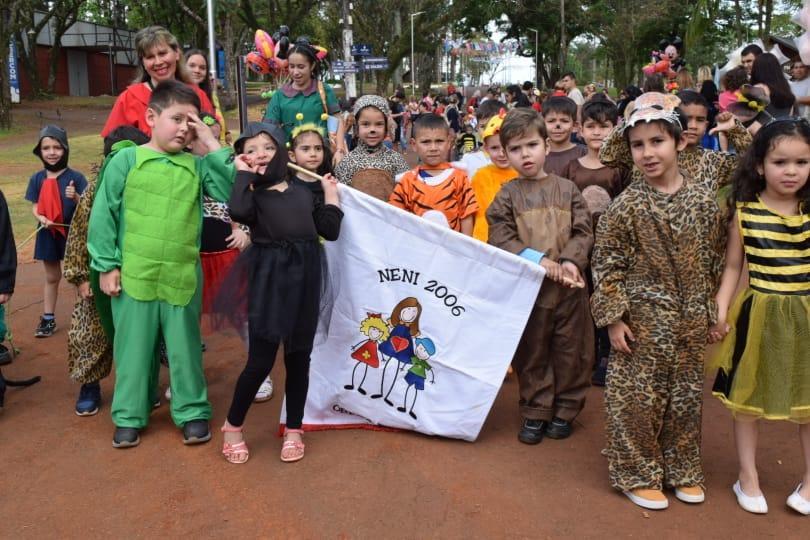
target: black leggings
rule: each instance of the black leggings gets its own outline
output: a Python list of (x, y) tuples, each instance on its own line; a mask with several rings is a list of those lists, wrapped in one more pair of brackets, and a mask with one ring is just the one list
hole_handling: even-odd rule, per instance
[[(247, 413), (259, 388), (264, 380), (270, 373), (273, 367), (279, 343), (250, 335), (248, 361), (237, 381), (232, 402), (227, 419), (232, 426), (238, 427), (243, 425)], [(301, 429), (309, 381), (309, 372), (311, 348), (292, 352), (285, 351), (286, 382), (285, 386), (287, 419), (286, 426), (291, 429)]]

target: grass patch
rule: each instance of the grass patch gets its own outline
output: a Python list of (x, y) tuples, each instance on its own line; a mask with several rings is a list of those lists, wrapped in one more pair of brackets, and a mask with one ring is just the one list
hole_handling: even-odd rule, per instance
[(8, 129), (0, 129), (0, 142), (10, 138), (22, 133), (22, 129), (19, 125), (15, 125)]

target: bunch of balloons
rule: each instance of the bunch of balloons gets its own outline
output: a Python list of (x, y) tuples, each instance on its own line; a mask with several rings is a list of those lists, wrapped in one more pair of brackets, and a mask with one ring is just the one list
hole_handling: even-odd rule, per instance
[(250, 52), (246, 57), (246, 65), (252, 71), (261, 75), (268, 74), (278, 76), (284, 76), (288, 68), (288, 61), (287, 57), (290, 43), (288, 26), (281, 26), (277, 32), (271, 37), (268, 33), (260, 29), (255, 32), (254, 43), (257, 51)]
[[(246, 56), (247, 67), (252, 71), (261, 75), (267, 74), (282, 77), (286, 75), (288, 70), (288, 55), (291, 44), (289, 35), (290, 31), (288, 26), (282, 25), (272, 36), (263, 30), (259, 29), (255, 32), (254, 42), (256, 50)], [(328, 56), (328, 51), (322, 47), (310, 44), (306, 38), (299, 38), (300, 41), (304, 42), (313, 50), (318, 61), (322, 61)]]

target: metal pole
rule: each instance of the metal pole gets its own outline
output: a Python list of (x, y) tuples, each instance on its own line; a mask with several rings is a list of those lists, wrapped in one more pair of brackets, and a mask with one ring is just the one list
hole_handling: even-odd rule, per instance
[(538, 57), (539, 59), (538, 38), (538, 30), (533, 28), (527, 28), (535, 33), (535, 66), (535, 87), (539, 89), (540, 88), (539, 79), (539, 64)]
[[(343, 0), (341, 8), (343, 27), (343, 58), (347, 63), (352, 61), (351, 49), (353, 42), (353, 36), (351, 10), (353, 6), (349, 0)], [(347, 98), (356, 97), (356, 75), (353, 73), (346, 73), (344, 76), (345, 89)]]
[(207, 13), (209, 60), (208, 62), (210, 75), (212, 79), (216, 80), (217, 76), (215, 52), (215, 42), (214, 19), (214, 5), (213, 7), (214, 0), (207, 0)]
[(416, 95), (417, 73), (416, 65), (414, 60), (415, 56), (414, 53), (414, 18), (419, 15), (424, 13), (424, 11), (420, 11), (410, 14), (411, 38), (411, 67), (412, 87), (412, 91), (414, 95)]
[(248, 120), (246, 97), (245, 70), (245, 57), (240, 54), (237, 58), (236, 72), (237, 98), (239, 117), (240, 131), (244, 131), (246, 129), (249, 119)]

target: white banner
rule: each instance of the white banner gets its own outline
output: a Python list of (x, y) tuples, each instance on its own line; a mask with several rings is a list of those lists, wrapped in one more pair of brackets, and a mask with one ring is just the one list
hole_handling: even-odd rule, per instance
[[(319, 429), (386, 426), (475, 441), (501, 386), (545, 274), (540, 266), (405, 212), (348, 187), (340, 186), (341, 206), (344, 214), (339, 241), (325, 243), (331, 283), (335, 296), (328, 337), (316, 346), (312, 356), (309, 390), (304, 419), (304, 429)], [(282, 425), (286, 418), (282, 407)]]

